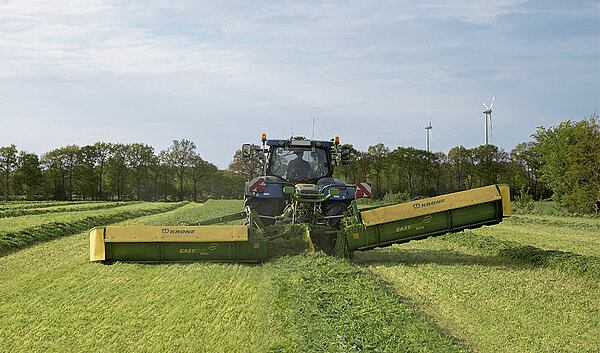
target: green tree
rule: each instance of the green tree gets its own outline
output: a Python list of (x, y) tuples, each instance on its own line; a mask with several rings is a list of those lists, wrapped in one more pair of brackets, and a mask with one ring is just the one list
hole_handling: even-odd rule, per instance
[(244, 176), (248, 180), (253, 178), (259, 176), (263, 175), (264, 171), (264, 166), (266, 162), (266, 158), (260, 146), (253, 144), (252, 149), (253, 152), (249, 160), (245, 162), (242, 159), (242, 152), (240, 148), (234, 153), (233, 160), (228, 166), (228, 170), (237, 174)]
[(98, 142), (93, 145), (96, 153), (95, 164), (95, 168), (97, 172), (98, 190), (100, 200), (101, 199), (105, 199), (104, 195), (103, 184), (106, 169), (105, 167), (107, 163), (111, 153), (112, 148), (112, 144), (102, 142)]
[(137, 200), (141, 200), (141, 194), (142, 182), (149, 176), (148, 170), (153, 161), (154, 155), (154, 147), (140, 143), (134, 143), (127, 146), (127, 165), (130, 170), (130, 174), (132, 177), (135, 187)]
[(595, 113), (591, 118), (580, 121), (574, 124), (573, 135), (575, 144), (569, 148), (567, 178), (566, 182), (568, 187), (569, 192), (564, 196), (564, 202), (570, 210), (582, 213), (588, 213), (592, 211), (592, 205), (597, 198), (600, 198), (600, 127), (597, 115)]
[(64, 155), (61, 149), (54, 149), (42, 155), (41, 162), (45, 170), (52, 187), (52, 191), (53, 199), (60, 200), (67, 200), (66, 191), (66, 179), (67, 171), (65, 165)]
[(163, 156), (165, 164), (170, 168), (174, 170), (177, 176), (179, 183), (179, 200), (183, 200), (183, 187), (186, 171), (191, 165), (192, 160), (195, 154), (196, 145), (193, 142), (183, 138), (181, 141), (173, 140), (173, 144), (166, 150)]
[(367, 155), (370, 161), (370, 171), (375, 177), (375, 183), (376, 197), (382, 197), (381, 184), (381, 178), (384, 171), (388, 165), (388, 159), (389, 149), (382, 142), (373, 146), (369, 146), (367, 151)]
[(96, 199), (98, 195), (97, 184), (98, 186), (98, 178), (96, 172), (96, 165), (98, 158), (98, 151), (94, 144), (80, 147), (77, 158), (78, 162), (75, 174), (76, 183), (75, 185), (76, 193), (80, 194), (82, 199), (85, 200), (89, 197), (91, 199)]
[(474, 168), (472, 161), (472, 152), (468, 149), (461, 145), (452, 148), (448, 153), (448, 157), (451, 168), (456, 181), (456, 190), (465, 190), (467, 182), (467, 177), (471, 172)]
[(482, 145), (474, 149), (475, 169), (475, 174), (479, 180), (479, 186), (484, 186), (494, 184), (498, 182), (505, 166), (504, 163), (507, 161), (508, 157), (507, 153), (503, 150), (494, 145), (489, 144), (487, 145)]
[(0, 182), (3, 186), (4, 192), (4, 198), (6, 202), (9, 198), (11, 187), (11, 178), (13, 171), (17, 168), (18, 164), (17, 151), (16, 147), (13, 143), (11, 146), (4, 147), (0, 147), (0, 175), (1, 173)]
[(19, 187), (26, 196), (28, 200), (33, 200), (35, 195), (40, 194), (44, 181), (39, 157), (34, 153), (20, 152), (18, 160), (18, 167), (15, 171), (14, 176), (14, 181), (15, 187)]
[(66, 170), (66, 174), (68, 182), (68, 190), (67, 188), (68, 196), (68, 200), (73, 200), (73, 181), (75, 173), (78, 163), (79, 147), (76, 145), (70, 145), (60, 149), (63, 156), (64, 162), (64, 166)]
[(128, 147), (123, 144), (117, 143), (111, 145), (110, 155), (107, 160), (108, 174), (108, 180), (113, 192), (117, 194), (117, 200), (122, 200), (125, 193), (125, 182), (128, 169), (127, 167), (128, 163)]
[(198, 203), (198, 184), (203, 184), (207, 189), (210, 187), (210, 183), (212, 176), (219, 170), (216, 166), (202, 159), (197, 153), (196, 155), (192, 157), (190, 172), (190, 176), (192, 181), (193, 187), (193, 201)]
[[(526, 188), (531, 191), (533, 197), (537, 198), (538, 181), (540, 172), (541, 164), (539, 156), (535, 149), (535, 144), (532, 142), (522, 142), (510, 151), (510, 159), (519, 166), (513, 169), (515, 177), (519, 177), (521, 173), (525, 180)], [(518, 190), (518, 186), (515, 181), (512, 186), (514, 190)]]
[(591, 212), (593, 200), (600, 195), (600, 131), (598, 116), (595, 112), (590, 118), (577, 122), (569, 120), (561, 123), (557, 126), (548, 128), (539, 127), (533, 135), (536, 150), (542, 163), (540, 180), (546, 182), (548, 186), (553, 192), (552, 198), (571, 212)]

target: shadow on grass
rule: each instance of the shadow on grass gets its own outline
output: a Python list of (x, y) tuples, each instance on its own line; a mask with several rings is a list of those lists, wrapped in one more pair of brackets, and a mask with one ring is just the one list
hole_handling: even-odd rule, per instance
[(414, 266), (424, 264), (436, 264), (445, 266), (464, 265), (473, 265), (507, 267), (515, 268), (522, 267), (522, 265), (505, 258), (497, 256), (471, 255), (448, 249), (437, 250), (429, 249), (413, 249), (387, 248), (382, 250), (372, 250), (354, 254), (353, 262), (359, 265), (396, 265), (401, 264), (407, 266)]
[(488, 236), (480, 235), (470, 231), (459, 234), (448, 234), (441, 237), (441, 239), (463, 246), (474, 249), (490, 256), (502, 258), (519, 263), (537, 267), (542, 267), (555, 269), (564, 272), (594, 278), (600, 278), (600, 258), (593, 256), (586, 256), (574, 253), (557, 250), (547, 250), (527, 245), (523, 245), (516, 242), (503, 240)]

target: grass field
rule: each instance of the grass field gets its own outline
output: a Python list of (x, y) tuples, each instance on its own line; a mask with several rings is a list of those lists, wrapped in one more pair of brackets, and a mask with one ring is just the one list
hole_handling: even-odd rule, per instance
[[(597, 257), (600, 219), (556, 216), (518, 215), (515, 219), (468, 233), (428, 239), (357, 254), (352, 261), (330, 257), (312, 252), (274, 258), (260, 265), (214, 264), (207, 263), (152, 265), (118, 263), (110, 266), (88, 262), (88, 232), (43, 242), (0, 257), (0, 351), (196, 351), (219, 352), (436, 352), (442, 351), (513, 352), (594, 352), (600, 347), (600, 281), (583, 273), (524, 259), (515, 259), (481, 246), (472, 239), (488, 239), (487, 244), (498, 244), (564, 252), (578, 256), (577, 260), (592, 261)], [(6, 233), (4, 226), (15, 231), (43, 225), (56, 219), (64, 221), (87, 219), (89, 211), (98, 215), (128, 208), (157, 211), (152, 216), (132, 212), (120, 225), (176, 225), (180, 220), (196, 221), (240, 211), (242, 201), (210, 201), (205, 204), (191, 204), (160, 210), (156, 204), (139, 204), (75, 212), (20, 216), (21, 222), (0, 219), (0, 234)]]

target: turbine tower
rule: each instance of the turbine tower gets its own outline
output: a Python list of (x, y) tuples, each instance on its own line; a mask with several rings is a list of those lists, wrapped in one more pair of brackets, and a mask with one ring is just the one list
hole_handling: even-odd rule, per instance
[(491, 132), (492, 126), (492, 108), (494, 103), (495, 97), (496, 96), (494, 96), (489, 107), (482, 101), (482, 103), (486, 110), (482, 111), (485, 116), (485, 145), (488, 145), (488, 118), (489, 120), (489, 129)]
[(429, 125), (425, 127), (426, 131), (426, 149), (429, 153), (430, 151), (430, 140), (432, 125), (431, 126), (431, 121), (429, 121)]
[(432, 125), (431, 124), (431, 113), (430, 106), (428, 106), (428, 111), (429, 125), (425, 127), (426, 131), (426, 149), (429, 153), (430, 151), (430, 141)]

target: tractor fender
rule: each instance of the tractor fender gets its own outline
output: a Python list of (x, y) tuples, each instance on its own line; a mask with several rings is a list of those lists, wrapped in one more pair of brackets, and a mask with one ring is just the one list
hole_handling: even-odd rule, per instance
[(259, 176), (251, 179), (245, 182), (245, 195), (248, 196), (260, 198), (283, 198), (283, 185), (280, 179), (276, 177), (270, 176)]
[(338, 196), (332, 196), (328, 199), (332, 201), (336, 200), (339, 201), (351, 200), (355, 199), (355, 187), (351, 185), (345, 183), (345, 181), (341, 179), (331, 178), (320, 178), (317, 184), (321, 193), (327, 194), (329, 189), (334, 187), (339, 189), (340, 193)]

